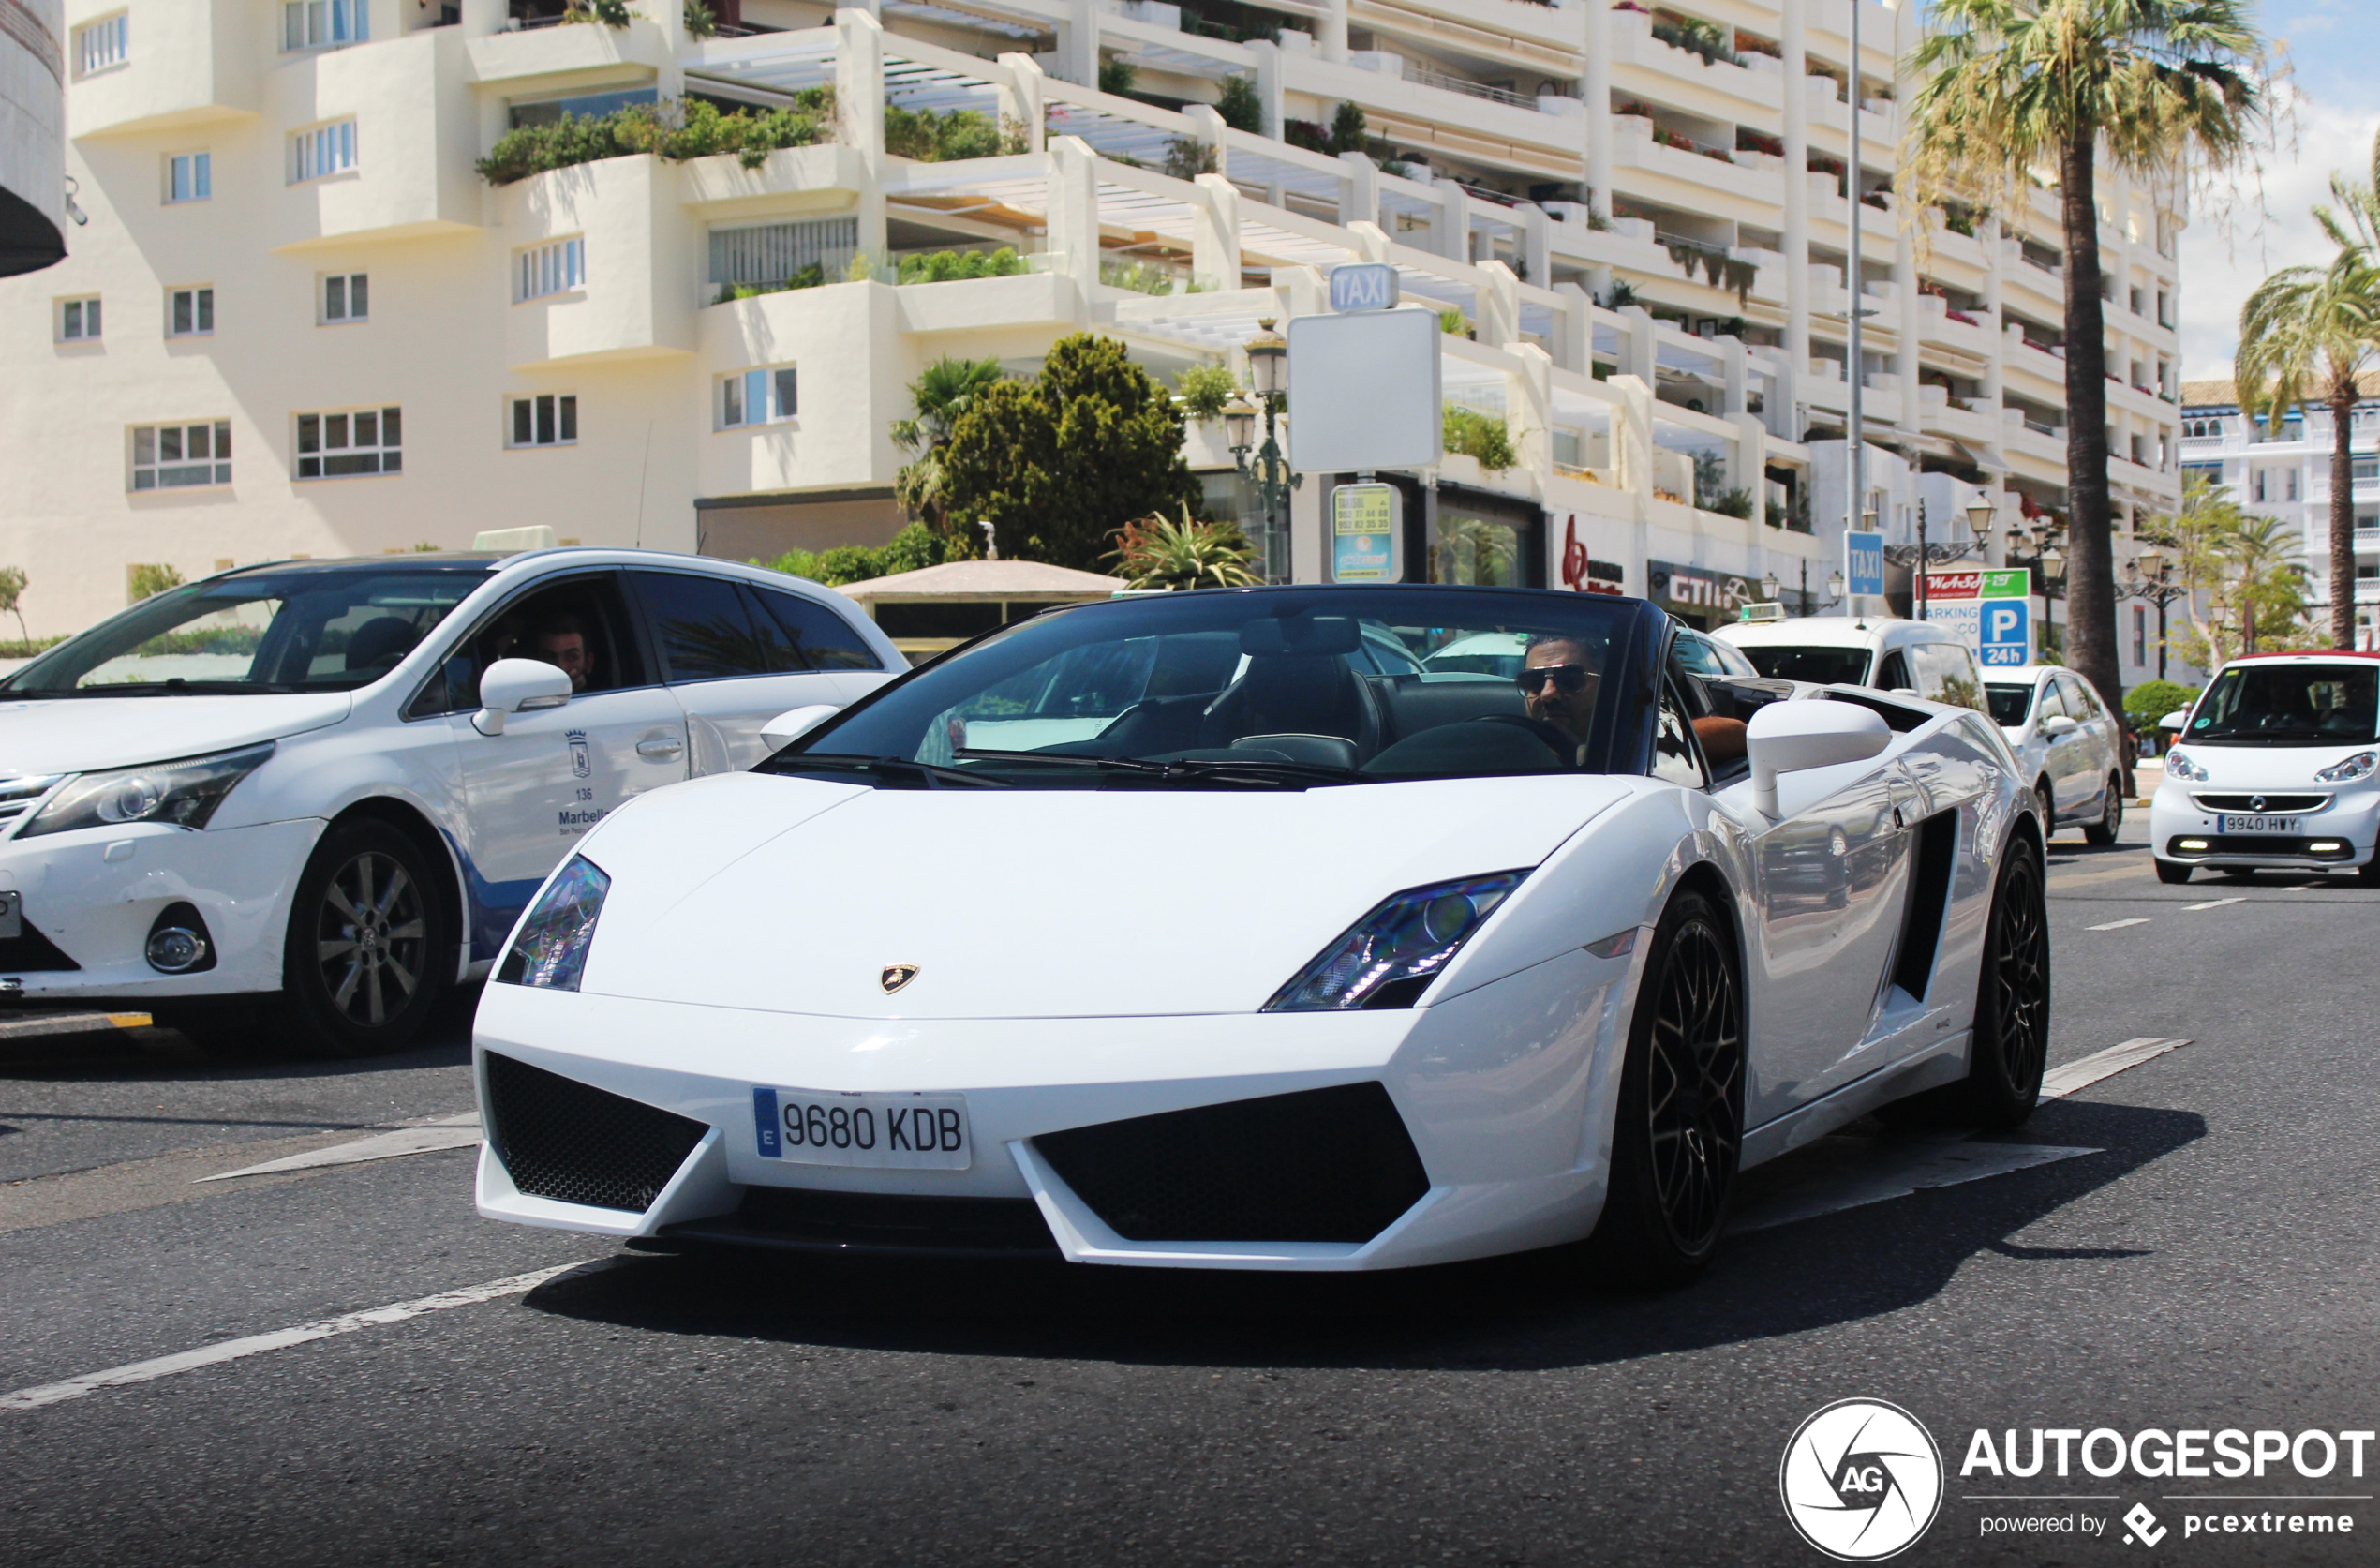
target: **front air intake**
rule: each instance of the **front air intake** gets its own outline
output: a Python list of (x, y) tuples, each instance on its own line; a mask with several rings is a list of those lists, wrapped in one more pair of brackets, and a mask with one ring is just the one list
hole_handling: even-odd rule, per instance
[(1033, 1146), (1116, 1234), (1132, 1241), (1362, 1243), (1377, 1234), (1428, 1192), (1428, 1174), (1386, 1088), (1376, 1081), (1230, 1102), (1085, 1127), (1036, 1137)]
[(562, 1202), (638, 1213), (648, 1209), (708, 1129), (707, 1125), (490, 1052), (484, 1056), (488, 1138), (519, 1191)]

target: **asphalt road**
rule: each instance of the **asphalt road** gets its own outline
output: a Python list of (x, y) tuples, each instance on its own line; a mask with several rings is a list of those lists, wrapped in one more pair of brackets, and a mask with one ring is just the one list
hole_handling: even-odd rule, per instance
[[(2377, 892), (2283, 879), (2159, 886), (2135, 830), (2113, 851), (2060, 840), (2051, 870), (2057, 998), (2053, 1068), (2143, 1037), (2191, 1042), (2045, 1106), (2011, 1143), (2097, 1151), (1746, 1232), (1692, 1291), (1645, 1299), (1599, 1291), (1561, 1253), (1378, 1278), (1275, 1279), (1012, 1265), (995, 1268), (633, 1257), (592, 1238), (486, 1224), (471, 1213), (469, 1149), (200, 1184), (194, 1179), (468, 1109), (467, 999), (422, 1051), (364, 1065), (217, 1060), (158, 1030), (0, 1046), (0, 1563), (1816, 1563), (1778, 1501), (1778, 1460), (1806, 1416), (1853, 1396), (1897, 1402), (1929, 1428), (1950, 1471), (1938, 1517), (1901, 1562), (2369, 1561), (2380, 1557), (2379, 1451), (2317, 1482), (2282, 1466), (2259, 1481), (2004, 1480), (1959, 1471), (1976, 1428), (2364, 1430), (2380, 1426), (2380, 1144), (2371, 1020)], [(6, 1393), (583, 1261), (542, 1286), (37, 1407), (9, 1407)], [(1838, 1202), (1929, 1151), (1869, 1127), (1760, 1176), (1747, 1201)], [(2351, 1536), (2185, 1534), (2185, 1513), (2344, 1513)], [(2075, 1534), (1985, 1535), (1987, 1517), (2073, 1522)], [(2128, 1544), (2120, 1515), (2138, 1501), (2159, 1516), (2155, 1546)], [(2218, 1491), (2346, 1501), (2179, 1502)], [(2032, 1490), (2060, 1501), (1971, 1501)]]

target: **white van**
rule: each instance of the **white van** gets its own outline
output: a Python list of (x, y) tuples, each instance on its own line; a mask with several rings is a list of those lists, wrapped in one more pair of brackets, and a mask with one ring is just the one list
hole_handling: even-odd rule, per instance
[(1885, 617), (1810, 617), (1775, 620), (1738, 622), (1717, 628), (1716, 635), (1738, 647), (1764, 677), (1822, 684), (1852, 684), (1911, 694), (1927, 700), (1985, 710), (1983, 676), (1971, 649), (1942, 627), (1929, 622)]

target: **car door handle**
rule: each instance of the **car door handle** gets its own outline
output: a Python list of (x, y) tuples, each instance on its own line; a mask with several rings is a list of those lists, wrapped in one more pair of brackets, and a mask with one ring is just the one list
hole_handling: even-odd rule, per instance
[(682, 740), (673, 736), (639, 740), (635, 749), (640, 756), (652, 761), (673, 761), (683, 754), (684, 747)]

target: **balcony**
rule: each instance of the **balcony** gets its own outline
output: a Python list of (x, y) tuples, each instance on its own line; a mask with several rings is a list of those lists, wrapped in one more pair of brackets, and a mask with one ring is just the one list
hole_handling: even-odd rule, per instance
[(265, 80), (265, 113), (271, 126), (294, 129), (347, 119), (354, 122), (354, 167), (301, 181), (291, 179), (293, 154), (288, 133), (275, 134), (251, 166), (252, 177), (280, 189), (271, 203), (266, 244), (284, 250), (361, 239), (393, 239), (479, 229), (483, 222), (483, 186), (471, 166), (479, 151), (479, 108), (462, 68), (465, 41), (454, 28), (423, 29), (397, 39), (292, 58)]
[[(498, 197), (513, 260), (506, 274), (514, 300), (506, 316), (506, 359), (514, 367), (645, 358), (692, 351), (695, 343), (695, 306), (699, 287), (680, 206), (678, 172), (658, 158), (637, 154), (537, 174), (502, 188)], [(575, 235), (583, 244), (580, 287), (523, 299), (521, 258)]]
[(543, 79), (577, 77), (583, 82), (599, 82), (607, 75), (617, 80), (627, 67), (654, 72), (670, 64), (668, 42), (659, 26), (640, 17), (619, 30), (604, 25), (568, 25), (497, 33), (468, 39), (470, 79), (478, 83), (520, 88), (538, 84)]
[[(129, 33), (126, 61), (69, 82), (66, 94), (67, 134), (74, 139), (163, 130), (253, 116), (261, 111), (260, 40), (249, 12), (239, 6), (186, 4), (143, 8)], [(71, 34), (57, 40), (72, 54)]]

